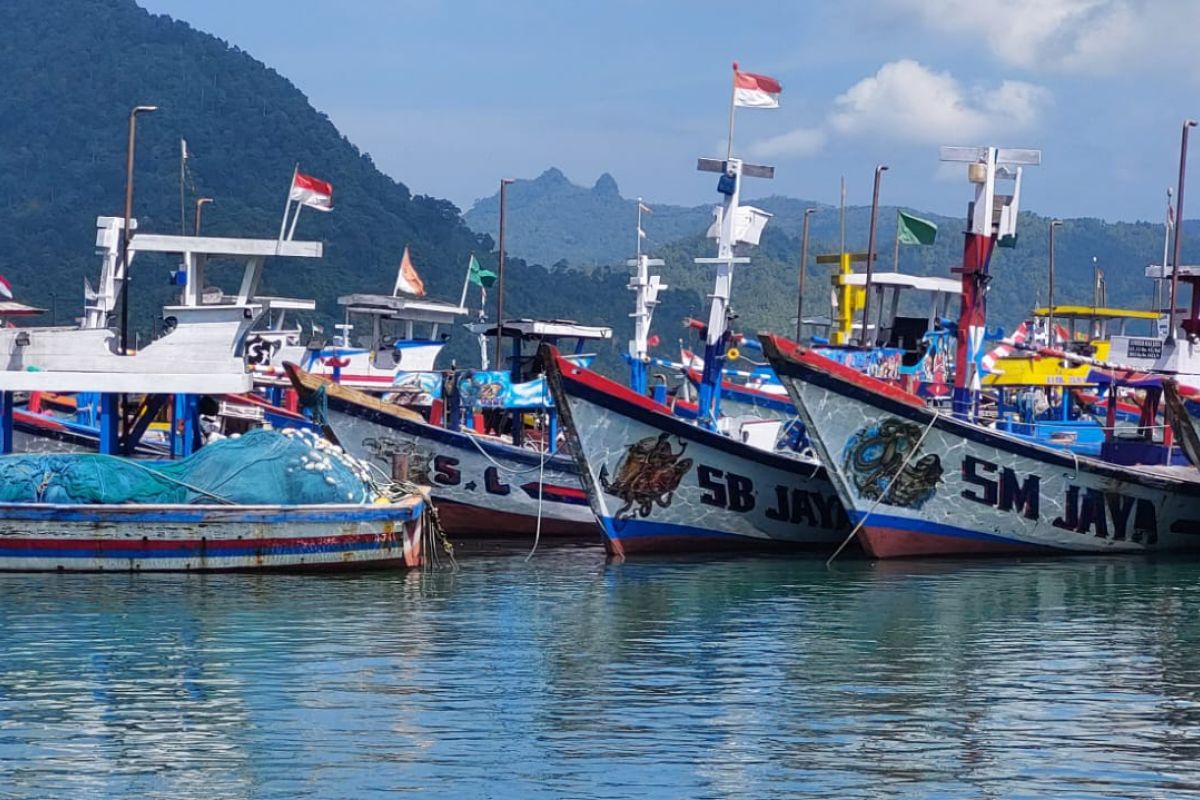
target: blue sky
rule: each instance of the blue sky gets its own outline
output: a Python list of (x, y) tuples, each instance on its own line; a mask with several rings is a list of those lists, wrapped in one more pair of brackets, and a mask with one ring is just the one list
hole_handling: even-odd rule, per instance
[(501, 176), (532, 177), (555, 165), (577, 183), (589, 184), (607, 170), (627, 195), (695, 206), (712, 200), (711, 178), (694, 172), (696, 156), (724, 154), (731, 60), (783, 82), (782, 109), (739, 111), (735, 144), (739, 155), (778, 167), (776, 181), (749, 191), (837, 202), (839, 175), (846, 175), (850, 203), (868, 203), (874, 164), (887, 162), (883, 201), (959, 215), (970, 195), (961, 168), (938, 165), (938, 144), (989, 144), (1043, 149), (1043, 164), (1026, 175), (1022, 207), (1048, 215), (1161, 220), (1165, 190), (1176, 181), (1180, 124), (1186, 116), (1200, 116), (1200, 74), (1189, 60), (1189, 39), (1200, 27), (1200, 2), (1191, 0), (864, 0), (735, 3), (615, 0), (460, 0), (138, 0), (148, 10), (172, 15), (235, 44), (289, 78), (382, 168), (415, 191), (448, 198), (463, 207), (494, 191)]

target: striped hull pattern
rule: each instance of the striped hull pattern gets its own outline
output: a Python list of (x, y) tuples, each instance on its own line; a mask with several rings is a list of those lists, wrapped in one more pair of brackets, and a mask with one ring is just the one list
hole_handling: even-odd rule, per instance
[(667, 408), (589, 370), (572, 365), (552, 348), (544, 347), (541, 356), (555, 404), (561, 413), (609, 554), (617, 557), (654, 552), (702, 552), (736, 550), (832, 549), (847, 533), (845, 512), (821, 466), (753, 447), (688, 423), (672, 415)]
[(889, 385), (851, 371), (783, 338), (765, 337), (764, 350), (791, 395), (824, 464), (859, 531), (863, 547), (874, 557), (959, 556), (1024, 553), (1129, 553), (1200, 550), (1200, 473), (1189, 467), (1123, 467), (1039, 445), (933, 411), (918, 398)]
[(104, 571), (171, 572), (296, 571), (319, 570), (345, 571), (393, 567), (416, 567), (422, 565), (424, 503), (419, 497), (388, 505), (260, 506), (0, 504), (0, 572), (95, 572)]
[(450, 536), (533, 535), (538, 526), (540, 481), (541, 532), (548, 535), (583, 536), (595, 534), (595, 522), (573, 460), (565, 455), (550, 455), (543, 460), (541, 454), (491, 439), (448, 430), (427, 423), (395, 417), (335, 396), (328, 396), (329, 422), (340, 443), (352, 456), (371, 463), (389, 475), (397, 476), (406, 461), (408, 470), (417, 482), (430, 486), (431, 496), (440, 511), (444, 506), (443, 527)]

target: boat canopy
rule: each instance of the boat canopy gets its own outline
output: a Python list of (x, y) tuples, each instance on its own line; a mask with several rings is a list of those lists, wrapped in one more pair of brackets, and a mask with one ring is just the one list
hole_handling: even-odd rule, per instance
[(1034, 309), (1033, 314), (1035, 318), (1045, 319), (1052, 315), (1055, 321), (1066, 323), (1069, 328), (1070, 339), (1076, 341), (1087, 339), (1094, 340), (1103, 340), (1113, 336), (1123, 336), (1128, 333), (1127, 329), (1129, 322), (1142, 323), (1143, 330), (1147, 322), (1152, 326), (1161, 318), (1158, 312), (1141, 309), (1129, 309), (1084, 305), (1057, 305), (1052, 308), (1042, 307)]
[(446, 302), (399, 296), (370, 294), (352, 294), (338, 298), (338, 303), (346, 308), (346, 314), (363, 314), (407, 321), (441, 324), (450, 324), (468, 313), (467, 308)]
[[(1055, 305), (1053, 309), (1053, 316), (1059, 320), (1078, 319), (1157, 320), (1160, 316), (1158, 312), (1138, 309), (1128, 309), (1094, 306), (1070, 305)], [(1051, 309), (1044, 307), (1038, 307), (1033, 312), (1033, 316), (1041, 318), (1049, 316)]]
[[(571, 320), (545, 320), (517, 319), (505, 321), (501, 332), (504, 337), (518, 337), (523, 340), (570, 338), (581, 340), (612, 340), (612, 329), (608, 327), (583, 325)], [(493, 323), (472, 323), (464, 326), (474, 334), (494, 337), (497, 333), (497, 326)]]
[[(894, 272), (873, 272), (871, 278), (872, 288), (889, 288), (908, 289), (927, 292), (961, 295), (961, 281), (955, 279), (931, 276), (920, 276)], [(835, 276), (836, 281), (850, 286), (861, 287), (866, 285), (866, 273), (851, 273), (853, 274)]]

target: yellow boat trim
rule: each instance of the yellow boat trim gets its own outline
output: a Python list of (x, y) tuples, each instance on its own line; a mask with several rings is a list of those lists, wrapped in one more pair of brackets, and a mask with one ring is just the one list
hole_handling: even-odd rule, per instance
[[(1104, 307), (1070, 305), (1054, 306), (1053, 315), (1056, 319), (1127, 319), (1158, 320), (1160, 315), (1153, 311)], [(1050, 316), (1050, 309), (1046, 307), (1041, 307), (1033, 310), (1033, 317), (1044, 318)]]
[[(1088, 365), (1065, 365), (1061, 358), (1031, 354), (1013, 355), (998, 359), (993, 367), (999, 374), (985, 374), (981, 380), (982, 386), (993, 387), (1036, 386), (1089, 386), (1094, 384), (1087, 379), (1092, 368)], [(1092, 341), (1095, 351), (1094, 358), (1103, 361), (1107, 359), (1109, 351), (1109, 341)]]

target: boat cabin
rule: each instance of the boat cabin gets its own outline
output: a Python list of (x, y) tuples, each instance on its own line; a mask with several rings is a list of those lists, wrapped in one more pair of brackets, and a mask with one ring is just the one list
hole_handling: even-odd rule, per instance
[(365, 350), (371, 353), (371, 368), (390, 372), (398, 368), (408, 371), (432, 371), (437, 357), (449, 338), (451, 326), (469, 313), (465, 307), (441, 301), (401, 296), (366, 294), (351, 294), (339, 298), (338, 303), (344, 308), (344, 323), (339, 327), (342, 332), (333, 345), (348, 350)]
[[(610, 327), (584, 325), (568, 320), (513, 319), (505, 321), (501, 326), (491, 323), (470, 323), (466, 328), (486, 340), (499, 336), (510, 341), (506, 370), (491, 372), (484, 371), (459, 379), (460, 386), (475, 385), (483, 381), (497, 385), (507, 384), (514, 401), (503, 404), (512, 409), (511, 424), (499, 421), (494, 413), (487, 423), (491, 429), (510, 432), (516, 446), (523, 445), (525, 428), (524, 411), (533, 408), (548, 410), (546, 438), (552, 452), (557, 438), (557, 419), (544, 386), (545, 379), (533, 373), (538, 346), (543, 342), (555, 346), (575, 363), (586, 366), (595, 358), (595, 352), (588, 352), (589, 346), (596, 342), (613, 340)], [(465, 397), (446, 398), (453, 411)]]
[[(871, 274), (872, 304), (877, 315), (869, 324), (874, 346), (895, 347), (909, 351), (918, 350), (926, 334), (938, 328), (938, 321), (948, 316), (951, 302), (962, 294), (960, 281), (948, 278), (883, 272)], [(856, 297), (862, 297), (866, 283), (865, 272), (834, 276), (835, 286), (848, 286), (854, 288)], [(861, 336), (861, 314), (857, 313), (849, 321), (852, 326), (856, 324)], [(840, 332), (849, 340), (849, 328)], [(925, 295), (920, 301), (912, 295)], [(863, 307), (857, 301), (858, 311)]]

